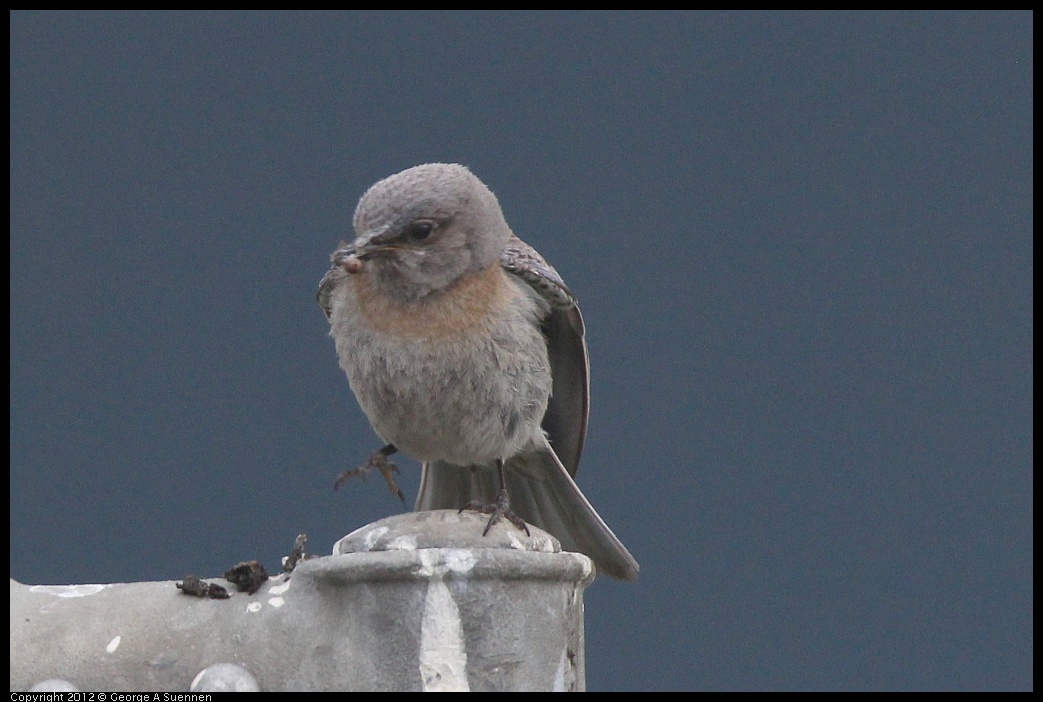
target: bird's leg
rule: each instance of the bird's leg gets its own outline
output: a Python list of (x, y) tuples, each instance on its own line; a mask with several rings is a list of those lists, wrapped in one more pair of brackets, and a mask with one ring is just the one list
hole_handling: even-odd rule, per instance
[(354, 469), (346, 471), (339, 475), (335, 481), (334, 486), (335, 491), (343, 483), (354, 477), (364, 477), (374, 470), (378, 470), (384, 477), (391, 492), (397, 495), (405, 505), (404, 494), (398, 485), (393, 474), (399, 471), (397, 467), (387, 458), (398, 451), (393, 444), (389, 444), (370, 455), (365, 464)]
[(497, 466), (499, 471), (500, 489), (496, 501), (491, 504), (484, 504), (478, 501), (472, 501), (460, 508), (459, 512), (466, 510), (476, 510), (486, 514), (492, 514), (483, 532), (483, 536), (487, 535), (491, 527), (504, 517), (529, 537), (530, 533), (524, 520), (509, 509), (509, 499), (506, 484), (504, 463), (502, 459), (497, 459)]

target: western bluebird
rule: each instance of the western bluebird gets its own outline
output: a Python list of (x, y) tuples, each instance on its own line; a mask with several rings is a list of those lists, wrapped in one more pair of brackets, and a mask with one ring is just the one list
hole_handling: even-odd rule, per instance
[(495, 195), (463, 165), (426, 163), (376, 182), (361, 198), (354, 215), (355, 242), (342, 244), (331, 257), (333, 265), (321, 282), (317, 299), (329, 319), (341, 367), (375, 432), (387, 443), (361, 470), (380, 468), (392, 489), (397, 490), (387, 457), (398, 450), (424, 463), (416, 511), (489, 504), (490, 527), (503, 515), (527, 531), (523, 519), (557, 536), (563, 548), (588, 554), (602, 572), (619, 579), (636, 580), (639, 565), (584, 497), (574, 480), (587, 428), (589, 372), (583, 322), (577, 302), (554, 268), (510, 230)]

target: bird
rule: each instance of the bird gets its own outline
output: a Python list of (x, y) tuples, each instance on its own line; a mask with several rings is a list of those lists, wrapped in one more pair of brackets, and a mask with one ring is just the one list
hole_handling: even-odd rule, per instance
[(528, 533), (526, 522), (555, 535), (564, 550), (581, 552), (591, 558), (599, 572), (627, 582), (638, 579), (639, 565), (582, 493), (574, 479), (586, 436), (589, 407), (589, 366), (584, 324), (576, 298), (550, 263), (510, 230), (496, 195), (463, 164), (433, 163), (412, 167), (374, 183), (362, 196), (353, 215), (354, 241), (342, 241), (330, 257), (331, 267), (320, 282), (317, 299), (328, 320), (339, 361), (360, 406), (377, 435), (387, 443), (363, 465), (340, 479), (378, 469), (401, 498), (389, 457), (398, 451), (423, 463), (415, 510), (478, 509), (491, 515), (484, 534), (503, 517)]

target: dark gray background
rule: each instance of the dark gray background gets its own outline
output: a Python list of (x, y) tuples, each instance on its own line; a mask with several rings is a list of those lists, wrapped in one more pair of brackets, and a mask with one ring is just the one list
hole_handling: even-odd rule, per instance
[[(421, 162), (465, 163), (497, 193), (513, 229), (553, 262), (583, 303), (592, 358), (592, 416), (579, 483), (643, 566), (637, 585), (598, 579), (586, 597), (590, 689), (1027, 689), (1032, 687), (1032, 14), (1024, 13), (890, 14), (54, 14), (11, 14), (11, 573), (23, 583), (68, 583), (215, 576), (240, 559), (258, 557), (274, 569), (301, 529), (322, 553), (341, 535), (399, 509), (377, 476), (334, 494), (331, 479), (380, 445), (350, 393), (313, 294), (360, 195), (375, 180)], [(418, 466), (403, 459), (403, 486), (415, 497)]]

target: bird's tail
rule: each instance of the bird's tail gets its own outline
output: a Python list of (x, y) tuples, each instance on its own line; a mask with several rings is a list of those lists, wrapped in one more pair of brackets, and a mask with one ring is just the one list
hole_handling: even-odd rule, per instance
[[(511, 458), (504, 466), (511, 510), (527, 522), (543, 529), (558, 538), (564, 550), (581, 552), (591, 558), (599, 571), (617, 579), (632, 581), (637, 579), (639, 567), (637, 562), (593, 508), (548, 444), (544, 450)], [(466, 467), (436, 461), (425, 464), (415, 510), (458, 509), (472, 500), (487, 504), (494, 502), (500, 488), (496, 466)]]

